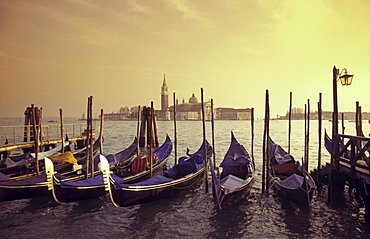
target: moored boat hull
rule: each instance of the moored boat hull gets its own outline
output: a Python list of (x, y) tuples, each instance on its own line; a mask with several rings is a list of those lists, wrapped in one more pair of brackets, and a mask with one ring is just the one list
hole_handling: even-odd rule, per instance
[(151, 187), (147, 187), (146, 190), (142, 187), (133, 188), (128, 188), (117, 190), (112, 189), (112, 196), (115, 203), (116, 204), (121, 207), (125, 207), (149, 202), (163, 198), (172, 197), (185, 189), (189, 190), (197, 187), (203, 181), (204, 177), (204, 168), (196, 173), (188, 177), (173, 181), (162, 185), (158, 185)]
[(315, 191), (313, 187), (309, 187), (308, 190), (310, 191), (307, 191), (306, 186), (299, 187), (294, 189), (281, 186), (279, 183), (281, 181), (279, 178), (275, 177), (272, 181), (272, 186), (273, 188), (281, 197), (286, 199), (297, 204), (305, 206), (310, 206), (313, 196), (314, 192)]
[(45, 185), (31, 185), (33, 186), (19, 187), (8, 187), (0, 186), (0, 202), (5, 201), (9, 201), (21, 199), (33, 198), (47, 196), (51, 196), (50, 193)]
[(225, 195), (223, 191), (222, 205), (222, 208), (226, 208), (231, 206), (232, 205), (233, 205), (249, 195), (255, 181), (255, 180), (254, 176), (250, 181), (250, 182), (246, 184), (237, 191), (236, 191), (231, 194), (227, 194)]

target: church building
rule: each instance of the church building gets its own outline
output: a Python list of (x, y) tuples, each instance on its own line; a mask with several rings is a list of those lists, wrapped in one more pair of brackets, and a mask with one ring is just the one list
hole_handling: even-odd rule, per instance
[[(198, 99), (193, 92), (187, 103), (183, 98), (181, 105), (176, 98), (176, 108), (175, 106), (176, 114), (176, 120), (202, 120), (202, 103), (198, 101)], [(168, 86), (167, 85), (165, 75), (163, 81), (161, 88), (161, 110), (156, 111), (158, 121), (159, 120), (174, 120), (174, 106), (169, 106)], [(205, 118), (207, 120), (211, 120), (211, 104), (209, 100), (208, 102), (204, 102), (204, 106)]]
[[(184, 98), (180, 104), (176, 98), (175, 111), (176, 109), (176, 120), (202, 120), (202, 105), (197, 98), (193, 92), (187, 103)], [(222, 107), (214, 109), (214, 120), (251, 120), (251, 108), (238, 109)], [(168, 88), (165, 76), (165, 74), (161, 88), (161, 110), (156, 111), (158, 121), (159, 120), (174, 120), (174, 108), (173, 104), (169, 107), (169, 101)], [(211, 120), (211, 102), (207, 100), (204, 104), (205, 120)]]

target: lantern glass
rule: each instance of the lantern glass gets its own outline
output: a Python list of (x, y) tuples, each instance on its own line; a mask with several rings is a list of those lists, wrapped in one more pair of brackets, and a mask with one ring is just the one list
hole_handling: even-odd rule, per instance
[(353, 77), (353, 75), (346, 74), (339, 77), (339, 78), (341, 82), (342, 85), (345, 86), (351, 85)]

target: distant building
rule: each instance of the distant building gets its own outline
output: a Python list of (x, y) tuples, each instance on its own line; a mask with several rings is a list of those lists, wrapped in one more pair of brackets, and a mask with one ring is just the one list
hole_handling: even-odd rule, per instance
[(215, 118), (219, 120), (250, 120), (251, 118), (251, 109), (249, 108), (243, 109), (225, 108), (217, 108), (215, 111), (216, 116)]
[[(202, 104), (198, 102), (198, 100), (194, 93), (193, 93), (189, 100), (187, 104), (183, 99), (182, 104), (178, 104), (178, 101), (176, 101), (176, 120), (201, 120), (202, 118)], [(204, 103), (204, 107), (205, 117), (206, 120), (211, 120), (211, 101), (210, 103), (209, 101)], [(174, 120), (174, 106), (172, 106), (174, 105), (170, 106), (168, 110), (170, 113), (170, 120)]]
[[(342, 115), (343, 115), (343, 120), (345, 120), (354, 121), (356, 117), (356, 113), (354, 112), (338, 112), (339, 120), (341, 120), (342, 119)], [(291, 120), (304, 120), (305, 115), (304, 114), (303, 112), (292, 112)], [(322, 111), (322, 120), (331, 120), (332, 118), (332, 111)], [(361, 117), (362, 115), (362, 120), (370, 120), (370, 112), (362, 112)], [(318, 118), (318, 113), (317, 111), (315, 112), (310, 112), (310, 119), (315, 120), (319, 119)], [(287, 112), (285, 116), (281, 116), (277, 119), (285, 120), (288, 120), (289, 118), (289, 112)]]
[(168, 87), (166, 82), (165, 75), (164, 76), (164, 77), (161, 89), (161, 111), (163, 111), (167, 110), (168, 106), (169, 106), (168, 93)]
[[(202, 120), (202, 103), (198, 101), (198, 99), (193, 92), (187, 103), (183, 98), (182, 103), (179, 104), (177, 99), (175, 103), (176, 107), (176, 120)], [(251, 109), (249, 108), (242, 109), (226, 108), (221, 107), (214, 109), (214, 120), (251, 120)], [(169, 101), (168, 88), (165, 75), (164, 76), (161, 88), (161, 109), (155, 111), (156, 113), (157, 120), (174, 120), (174, 106), (169, 106)], [(104, 114), (105, 120), (136, 120), (138, 117), (138, 106), (130, 108), (132, 109), (130, 110), (126, 107), (121, 107), (120, 111), (115, 113), (115, 112)], [(211, 120), (211, 103), (211, 101), (204, 102), (204, 108), (205, 120)]]

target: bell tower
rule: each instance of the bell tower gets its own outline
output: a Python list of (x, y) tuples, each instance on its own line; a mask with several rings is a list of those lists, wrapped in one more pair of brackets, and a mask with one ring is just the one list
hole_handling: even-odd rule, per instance
[(161, 110), (163, 111), (167, 109), (168, 107), (168, 88), (165, 77), (165, 73), (164, 76), (164, 77), (161, 89)]

